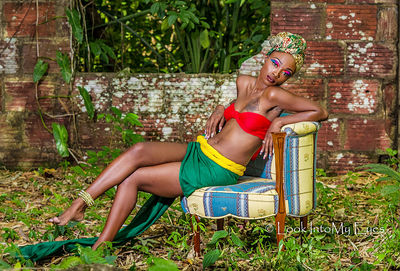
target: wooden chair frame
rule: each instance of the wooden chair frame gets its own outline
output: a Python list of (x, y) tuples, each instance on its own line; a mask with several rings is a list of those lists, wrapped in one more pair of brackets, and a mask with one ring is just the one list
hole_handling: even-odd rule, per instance
[[(273, 142), (275, 159), (276, 171), (276, 190), (278, 194), (279, 203), (277, 215), (276, 213), (275, 217), (276, 237), (278, 248), (280, 242), (284, 237), (285, 222), (286, 214), (285, 200), (284, 195), (283, 170), (283, 159), (284, 145), (286, 134), (285, 132), (280, 132), (276, 133), (272, 133)], [(201, 255), (200, 254), (200, 233), (197, 227), (196, 230), (192, 224), (192, 229), (194, 233), (192, 242), (193, 242), (194, 249), (197, 256)], [(302, 229), (307, 228), (307, 221), (308, 216), (300, 217), (300, 228)], [(221, 219), (217, 219), (217, 230), (223, 230), (224, 224), (224, 218), (219, 218)], [(198, 216), (194, 215), (197, 222), (201, 221)]]

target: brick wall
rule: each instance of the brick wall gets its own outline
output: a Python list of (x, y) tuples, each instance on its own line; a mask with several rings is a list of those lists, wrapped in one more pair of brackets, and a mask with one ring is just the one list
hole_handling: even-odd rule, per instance
[[(271, 5), (271, 32), (289, 31), (301, 34), (307, 39), (308, 49), (305, 65), (298, 75), (283, 86), (296, 93), (321, 102), (330, 111), (330, 119), (323, 125), (318, 142), (318, 166), (332, 172), (343, 173), (358, 165), (376, 161), (387, 147), (397, 148), (397, 108), (398, 79), (397, 75), (398, 9), (397, 0), (301, 0), (294, 1), (272, 0)], [(139, 114), (144, 127), (136, 131), (150, 140), (189, 141), (198, 131), (203, 129), (207, 116), (216, 103), (226, 103), (235, 96), (235, 75), (138, 74), (126, 77), (119, 77), (114, 74), (79, 74), (74, 84), (74, 92), (70, 93), (69, 88), (63, 83), (55, 62), (50, 61), (49, 73), (38, 87), (38, 96), (77, 95), (76, 85), (85, 86), (91, 94), (98, 112), (103, 112), (112, 106)], [(0, 105), (0, 164), (9, 167), (32, 167), (60, 161), (52, 135), (45, 130), (38, 115), (35, 89), (32, 79), (33, 68), (37, 60), (37, 52), (35, 35), (36, 1), (0, 1), (1, 18), (0, 31), (0, 82), (1, 86)], [(62, 16), (68, 1), (39, 1), (39, 22), (50, 21), (39, 25), (39, 56), (55, 58), (56, 50), (69, 51), (69, 40), (68, 27), (63, 19), (50, 20), (55, 16)], [(76, 124), (77, 133), (70, 133), (71, 143), (79, 143), (90, 149), (108, 144), (111, 134), (109, 124), (87, 121), (82, 102), (75, 109), (79, 114)], [(52, 122), (64, 123), (71, 132), (72, 123), (68, 108), (72, 108), (65, 98), (53, 99), (40, 99), (40, 105), (45, 112), (44, 121), (50, 127)], [(56, 120), (50, 116), (59, 116)]]
[[(397, 45), (399, 37), (398, 30), (398, 0), (313, 0), (293, 1), (273, 0), (271, 4), (271, 33), (286, 31), (298, 33), (304, 36), (308, 43), (308, 50), (304, 67), (299, 75), (304, 82), (315, 82), (313, 92), (323, 103), (330, 112), (330, 119), (324, 124), (318, 138), (319, 156), (318, 161), (319, 166), (338, 173), (343, 173), (359, 165), (371, 162), (376, 162), (387, 147), (397, 148), (397, 107), (398, 79), (397, 75), (398, 63)], [(299, 90), (299, 85), (288, 83), (289, 88), (295, 92)]]
[[(69, 30), (65, 19), (58, 19), (54, 20), (55, 16), (63, 16), (65, 7), (68, 1), (64, 0), (42, 1), (38, 2), (38, 13), (36, 7), (36, 1), (0, 1), (0, 84), (1, 88), (0, 99), (0, 166), (29, 168), (60, 159), (55, 151), (52, 135), (45, 130), (37, 113), (36, 92), (32, 77), (34, 66), (37, 60), (37, 56), (55, 59), (56, 49), (69, 52)], [(62, 84), (54, 61), (48, 61), (50, 65), (48, 73), (38, 89), (38, 96), (52, 96), (57, 95), (61, 92)], [(44, 110), (50, 114), (57, 114), (59, 103), (54, 99), (41, 99), (40, 103)], [(38, 39), (36, 42), (36, 20), (38, 16)], [(51, 126), (52, 119), (45, 116), (45, 122)]]

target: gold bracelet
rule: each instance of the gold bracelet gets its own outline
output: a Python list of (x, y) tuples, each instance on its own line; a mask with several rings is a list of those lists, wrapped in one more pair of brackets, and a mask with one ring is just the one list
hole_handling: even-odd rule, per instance
[(91, 195), (87, 192), (83, 190), (81, 190), (78, 195), (86, 204), (89, 207), (93, 205), (94, 205), (94, 201)]

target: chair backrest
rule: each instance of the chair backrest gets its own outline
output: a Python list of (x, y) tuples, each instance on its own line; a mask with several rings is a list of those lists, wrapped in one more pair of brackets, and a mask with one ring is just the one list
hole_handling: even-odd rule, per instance
[[(317, 132), (322, 124), (315, 122), (300, 122), (282, 127), (282, 131), (288, 133), (285, 140), (284, 159), (284, 183), (285, 197), (289, 211), (287, 215), (292, 216), (304, 216), (313, 210), (316, 206), (316, 154)], [(245, 175), (250, 176), (261, 177), (275, 180), (275, 160), (273, 155), (265, 160), (259, 155), (256, 160), (251, 161), (247, 166)], [(265, 55), (261, 52), (251, 57), (242, 63), (238, 73), (253, 76), (258, 76), (265, 59)], [(269, 51), (270, 46), (268, 38), (262, 45), (264, 53)], [(280, 116), (287, 115), (285, 113)]]
[[(289, 216), (304, 216), (313, 210), (316, 206), (316, 153), (317, 133), (320, 127), (320, 123), (314, 122), (300, 122), (282, 127), (282, 131), (286, 132), (287, 135), (285, 140), (284, 155), (284, 182), (285, 198), (287, 203)], [(274, 156), (264, 160), (259, 155), (256, 160), (250, 162), (247, 166), (245, 175), (266, 178), (275, 180), (275, 161)]]

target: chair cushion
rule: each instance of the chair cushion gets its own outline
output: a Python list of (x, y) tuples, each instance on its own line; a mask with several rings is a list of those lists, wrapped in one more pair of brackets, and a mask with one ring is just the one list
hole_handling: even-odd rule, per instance
[[(275, 160), (273, 156), (265, 160), (260, 155), (255, 161), (248, 164), (245, 175), (257, 175), (261, 177), (244, 176), (240, 179), (238, 184), (234, 185), (215, 187), (207, 187), (199, 189), (194, 192), (187, 198), (183, 198), (181, 202), (183, 210), (189, 213), (198, 215), (202, 217), (217, 218), (228, 216), (251, 219), (261, 218), (271, 216), (276, 214), (278, 205), (278, 199), (275, 187)], [(285, 141), (284, 160), (284, 182), (286, 215), (298, 217), (304, 216), (311, 212), (316, 206), (315, 177), (316, 161), (315, 157), (317, 134), (320, 124), (315, 122), (301, 122), (293, 124), (287, 125), (281, 129), (287, 133)]]
[(228, 216), (251, 219), (262, 218), (277, 214), (278, 202), (278, 196), (275, 187), (275, 182), (270, 179), (255, 177), (250, 177), (244, 176), (239, 179), (238, 184), (225, 186), (204, 187), (193, 192), (188, 198), (183, 197), (181, 204), (184, 212), (189, 213), (208, 218), (220, 218)]

